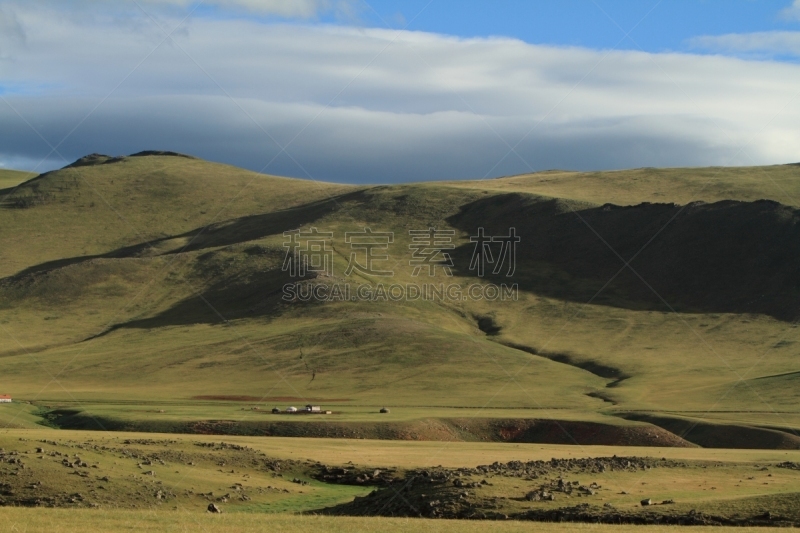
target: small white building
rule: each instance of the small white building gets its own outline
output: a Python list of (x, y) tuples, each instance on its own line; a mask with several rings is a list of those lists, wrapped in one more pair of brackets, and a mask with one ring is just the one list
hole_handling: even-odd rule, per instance
[(12, 401), (12, 397), (9, 395), (0, 395), (0, 403), (11, 403)]
[(296, 407), (292, 406), (291, 406), (286, 409), (286, 412), (294, 413), (298, 411)]
[(312, 405), (308, 404), (310, 405), (306, 405), (305, 410), (308, 412), (316, 412), (318, 413), (322, 411), (320, 406), (316, 405)]

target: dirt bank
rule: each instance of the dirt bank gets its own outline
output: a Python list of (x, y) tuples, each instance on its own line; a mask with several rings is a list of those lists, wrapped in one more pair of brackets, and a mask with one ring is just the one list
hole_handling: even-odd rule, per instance
[(718, 424), (697, 420), (644, 413), (626, 413), (623, 418), (645, 422), (658, 426), (675, 435), (679, 436), (688, 441), (703, 447), (712, 448), (760, 449), (800, 449), (800, 437), (790, 433), (773, 429), (742, 425), (726, 424)]
[(52, 411), (48, 416), (49, 422), (64, 429), (71, 429), (224, 435), (373, 439), (380, 440), (463, 441), (598, 445), (689, 447), (694, 445), (655, 425), (624, 426), (591, 422), (531, 419), (459, 418), (439, 418), (394, 422), (341, 422), (333, 420), (305, 421), (272, 420), (275, 416), (265, 412), (263, 420), (234, 421), (230, 420), (176, 421), (163, 420), (131, 421), (92, 416), (79, 411), (63, 409)]

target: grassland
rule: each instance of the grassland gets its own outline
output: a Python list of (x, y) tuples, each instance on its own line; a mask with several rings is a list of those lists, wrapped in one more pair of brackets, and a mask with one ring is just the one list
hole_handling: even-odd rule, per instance
[(4, 169), (0, 169), (0, 195), (7, 195), (14, 187), (36, 176), (35, 173)]
[[(797, 365), (799, 303), (800, 231), (800, 167), (794, 165), (729, 169), (646, 169), (597, 173), (548, 172), (493, 180), (356, 187), (266, 176), (178, 155), (147, 154), (120, 158), (90, 156), (69, 167), (16, 184), (27, 176), (1, 174), (0, 230), (0, 393), (11, 393), (18, 402), (0, 406), (0, 424), (11, 435), (47, 424), (79, 441), (68, 429), (130, 431), (175, 434), (187, 451), (203, 433), (222, 434), (272, 457), (291, 458), (299, 445), (327, 457), (303, 456), (332, 465), (355, 461), (378, 468), (473, 467), (490, 455), (500, 461), (546, 459), (561, 454), (647, 455), (640, 446), (658, 446), (658, 456), (700, 462), (713, 458), (698, 446), (734, 449), (713, 453), (731, 463), (719, 475), (738, 479), (742, 463), (787, 460), (800, 446), (800, 370)], [(516, 282), (519, 297), (504, 302), (448, 297), (437, 300), (288, 302), (281, 299), (283, 284), (298, 281), (283, 270), (285, 231), (314, 228), (332, 232), (332, 274), (306, 275), (305, 284), (447, 283), (462, 288)], [(411, 275), (409, 230), (430, 228), (453, 230), (453, 277)], [(477, 228), (505, 236), (513, 225), (521, 239), (513, 278), (491, 273), (480, 278), (469, 267)], [(366, 227), (395, 234), (381, 267), (395, 271), (391, 279), (347, 270), (351, 250), (343, 235)], [(344, 504), (360, 493), (351, 487), (318, 485), (319, 497), (252, 509), (277, 513)], [(792, 495), (797, 490), (791, 480), (768, 493), (736, 489), (720, 500)], [(333, 415), (273, 415), (270, 408), (319, 403)], [(687, 485), (669, 495), (700, 502), (699, 467), (684, 473)], [(322, 527), (341, 528), (339, 519), (275, 516), (276, 524), (319, 519)], [(733, 515), (716, 497), (708, 512)], [(270, 436), (271, 450), (261, 449), (260, 438), (235, 435)], [(495, 497), (507, 497), (514, 485), (499, 485)], [(681, 479), (673, 470), (659, 484)], [(753, 514), (760, 501), (739, 506)], [(508, 512), (522, 512), (519, 502), (509, 503)]]
[[(395, 530), (403, 522), (381, 519), (323, 518), (319, 516), (289, 516), (285, 514), (336, 514), (345, 511), (353, 499), (362, 504), (397, 494), (398, 509), (375, 509), (377, 515), (405, 514), (401, 505), (413, 505), (412, 516), (430, 514), (420, 505), (429, 501), (466, 502), (472, 514), (522, 516), (532, 512), (577, 508), (600, 512), (624, 513), (628, 520), (649, 516), (704, 516), (708, 519), (754, 520), (768, 510), (772, 517), (760, 525), (783, 524), (800, 519), (795, 500), (800, 489), (800, 470), (780, 467), (789, 464), (799, 465), (799, 451), (730, 450), (719, 453), (698, 449), (551, 446), (531, 444), (401, 442), (233, 437), (222, 440), (213, 436), (72, 431), (40, 429), (12, 429), (0, 433), (0, 496), (6, 504), (0, 511), (7, 520), (28, 526), (27, 530), (38, 530), (59, 516), (65, 531), (87, 526), (113, 531), (135, 525), (141, 516), (148, 528), (163, 520), (162, 531), (172, 527), (201, 527), (210, 522), (205, 509), (210, 502), (222, 509), (224, 518), (212, 528), (255, 527), (254, 517), (288, 531), (316, 525), (335, 531), (354, 525), (367, 531)], [(522, 497), (532, 489), (561, 479), (578, 482), (568, 492), (557, 490), (555, 501), (529, 501)], [(421, 521), (408, 526), (446, 532), (449, 525)], [(638, 503), (643, 497), (674, 502), (645, 509)], [(326, 472), (352, 472), (335, 482), (325, 478)], [(373, 480), (355, 480), (357, 473), (378, 470)], [(537, 473), (523, 476), (516, 469), (532, 464)], [(593, 466), (599, 462), (624, 466), (600, 471)], [(469, 488), (467, 497), (452, 498), (461, 486)], [(65, 508), (73, 514), (61, 515), (52, 508)], [(13, 505), (41, 508), (23, 511)], [(420, 484), (420, 475), (435, 480)], [(596, 488), (592, 490), (577, 489), (579, 484)]]
[[(0, 360), (6, 391), (44, 406), (72, 409), (99, 420), (123, 420), (153, 429), (180, 420), (269, 418), (264, 414), (240, 409), (287, 403), (273, 398), (317, 399), (338, 411), (331, 420), (359, 422), (459, 417), (569, 419), (580, 418), (612, 425), (632, 424), (615, 414), (658, 411), (670, 416), (796, 430), (797, 424), (795, 295), (789, 284), (795, 250), (791, 208), (750, 200), (776, 197), (776, 183), (791, 196), (800, 178), (800, 166), (729, 169), (655, 169), (585, 174), (552, 172), (494, 180), (360, 188), (283, 179), (178, 156), (148, 155), (118, 159), (95, 156), (18, 186), (0, 211), (4, 278), (0, 284), (0, 325), (5, 339)], [(518, 301), (328, 302), (322, 305), (282, 303), (279, 288), (291, 279), (282, 271), (284, 230), (315, 226), (334, 233), (333, 277), (322, 282), (373, 283), (383, 280), (357, 273), (343, 277), (350, 253), (340, 235), (366, 226), (395, 232), (396, 240), (389, 252), (395, 283), (419, 282), (408, 269), (408, 229), (432, 226), (455, 229), (454, 276), (445, 280), (463, 286), (507, 281), (504, 277), (477, 278), (466, 268), (472, 249), (468, 239), (480, 224), (500, 234), (515, 224), (523, 239), (514, 278), (520, 289)], [(733, 203), (668, 207), (636, 204), (657, 197), (666, 202), (737, 200)], [(251, 403), (209, 405), (197, 396), (249, 396)], [(779, 263), (735, 263), (742, 253), (756, 258), (783, 249)], [(757, 229), (738, 249), (730, 245), (742, 236), (739, 220)], [(614, 252), (630, 258), (649, 242), (628, 271)], [(634, 207), (616, 209), (594, 207), (610, 201)], [(691, 263), (711, 247), (711, 263)], [(393, 408), (390, 417), (374, 412), (384, 404)], [(711, 224), (715, 231), (699, 240), (696, 236)], [(167, 407), (140, 410), (140, 402)]]
[(797, 165), (777, 165), (765, 167), (646, 168), (619, 171), (577, 172), (555, 170), (488, 180), (467, 180), (456, 182), (444, 182), (447, 186), (504, 192), (521, 192), (557, 198), (565, 198), (596, 204), (636, 205), (643, 202), (658, 203), (672, 202), (684, 205), (692, 202), (701, 201), (710, 203), (727, 200), (752, 201), (767, 199), (795, 207), (800, 206), (800, 184), (797, 179)]
[[(3, 519), (0, 531), (12, 533), (17, 531), (62, 533), (73, 532), (106, 532), (129, 531), (133, 526), (138, 531), (181, 532), (191, 529), (204, 531), (231, 532), (260, 532), (266, 529), (277, 532), (314, 531), (325, 533), (363, 532), (367, 533), (390, 532), (404, 533), (409, 532), (461, 533), (484, 532), (488, 526), (498, 533), (528, 531), (547, 533), (558, 533), (566, 531), (593, 532), (601, 533), (616, 532), (656, 533), (674, 530), (668, 526), (637, 526), (590, 524), (563, 524), (549, 523), (521, 524), (517, 522), (451, 522), (439, 520), (396, 518), (355, 518), (316, 516), (235, 514), (213, 515), (191, 515), (177, 511), (172, 512), (85, 510), (2, 508), (0, 514)], [(785, 530), (785, 528), (755, 527), (736, 527), (732, 528), (715, 528), (715, 531), (734, 531), (742, 533), (766, 533)], [(689, 526), (681, 529), (687, 533), (705, 532), (709, 529), (705, 526), (693, 527)]]

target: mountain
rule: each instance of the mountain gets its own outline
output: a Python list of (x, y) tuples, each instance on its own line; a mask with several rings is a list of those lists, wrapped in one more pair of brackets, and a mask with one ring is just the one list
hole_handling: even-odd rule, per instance
[[(0, 330), (8, 340), (0, 346), (0, 375), (8, 392), (45, 406), (106, 422), (145, 423), (132, 405), (163, 401), (175, 406), (169, 414), (144, 417), (153, 425), (231, 416), (230, 401), (300, 403), (308, 400), (337, 406), (344, 421), (374, 423), (376, 406), (392, 406), (388, 421), (449, 420), (465, 415), (488, 418), (539, 418), (681, 432), (679, 421), (760, 431), (779, 447), (795, 447), (800, 420), (796, 321), (800, 316), (799, 167), (793, 165), (727, 169), (644, 169), (600, 173), (548, 172), (490, 180), (359, 187), (269, 176), (168, 152), (145, 152), (121, 158), (92, 154), (64, 168), (35, 177), (0, 196)], [(310, 287), (371, 285), (397, 286), (459, 286), (449, 297), (394, 301), (393, 292), (355, 299), (287, 301), (285, 285), (295, 283), (294, 295)], [(326, 245), (331, 269), (293, 277), (285, 267), (292, 231), (333, 233)], [(486, 245), (502, 268), (479, 277), (471, 265), (479, 230), (498, 239)], [(431, 277), (423, 245), (431, 227), (452, 258), (451, 278), (441, 255)], [(361, 265), (369, 252), (377, 259), (371, 273), (349, 269), (352, 253)], [(517, 236), (513, 276), (508, 276), (511, 257), (499, 238)], [(492, 299), (501, 285), (517, 289), (516, 299)], [(361, 244), (372, 238), (383, 244), (370, 252)], [(374, 270), (392, 270), (392, 277), (377, 276)]]

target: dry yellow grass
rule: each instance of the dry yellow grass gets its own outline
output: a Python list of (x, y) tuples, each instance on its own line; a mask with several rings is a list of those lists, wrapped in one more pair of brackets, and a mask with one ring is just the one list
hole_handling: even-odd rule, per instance
[(441, 465), (445, 467), (473, 467), (494, 462), (523, 461), (613, 456), (623, 455), (681, 460), (713, 460), (743, 463), (760, 463), (789, 461), (800, 462), (800, 450), (757, 450), (735, 449), (671, 448), (617, 446), (589, 446), (468, 442), (384, 441), (353, 439), (334, 439), (165, 434), (152, 433), (81, 431), (42, 429), (0, 429), (0, 439), (26, 438), (31, 440), (52, 439), (103, 441), (147, 438), (193, 442), (225, 442), (251, 447), (272, 457), (299, 460), (320, 460), (327, 464), (343, 464), (350, 462), (369, 467), (394, 466), (401, 468), (417, 468)]
[[(262, 532), (267, 531), (280, 533), (296, 532), (345, 533), (355, 532), (374, 533), (386, 532), (405, 533), (482, 533), (489, 529), (494, 533), (526, 532), (547, 533), (588, 532), (609, 533), (664, 533), (669, 532), (694, 533), (707, 533), (710, 527), (664, 526), (634, 526), (569, 523), (565, 524), (485, 521), (459, 521), (393, 518), (359, 518), (283, 515), (239, 514), (212, 515), (205, 513), (190, 513), (182, 511), (164, 511), (80, 510), (11, 508), (0, 508), (0, 533), (37, 532), (49, 533), (144, 532), (181, 532), (190, 531), (224, 533)], [(715, 527), (713, 532), (726, 531), (741, 533), (767, 533), (786, 529), (739, 527), (735, 528)]]

